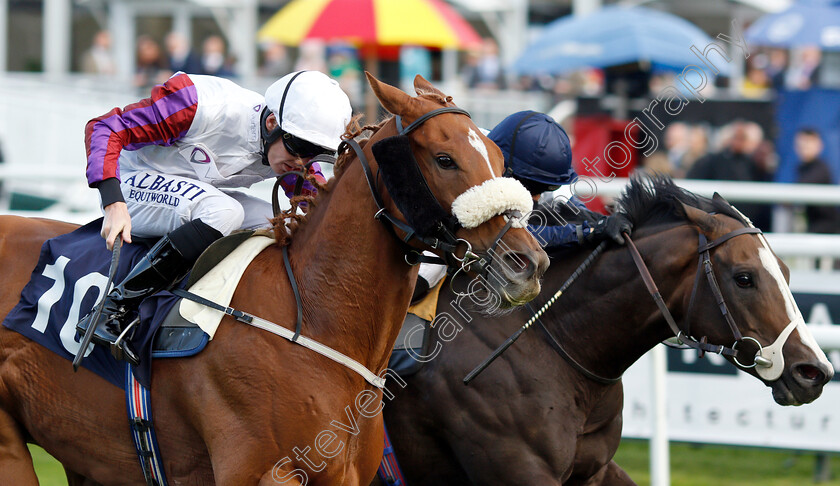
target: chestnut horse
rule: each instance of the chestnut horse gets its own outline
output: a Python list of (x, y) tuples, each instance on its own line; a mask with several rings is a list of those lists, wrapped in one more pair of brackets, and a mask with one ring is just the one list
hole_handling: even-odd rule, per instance
[[(169, 484), (242, 486), (274, 484), (347, 485), (368, 484), (374, 476), (382, 453), (382, 415), (375, 413), (383, 391), (368, 384), (360, 375), (303, 347), (226, 317), (204, 352), (191, 358), (154, 361), (151, 392), (157, 434)], [(363, 169), (353, 150), (340, 153), (335, 175), (293, 234), (289, 248), (291, 265), (301, 290), (304, 335), (340, 351), (376, 373), (384, 369), (410, 300), (417, 271), (406, 263), (406, 245), (381, 223), (372, 190), (376, 191), (390, 214), (402, 221), (397, 198), (379, 184), (368, 185)], [(74, 374), (69, 361), (0, 326), (0, 484), (37, 485), (26, 442), (38, 444), (64, 465), (72, 484), (145, 484), (127, 425), (124, 392), (83, 368)], [(446, 212), (461, 193), (501, 176), (504, 167), (501, 153), (462, 112), (447, 111), (424, 121), (421, 128), (408, 135), (414, 160), (398, 160), (402, 164), (417, 164), (434, 197)], [(279, 245), (265, 249), (247, 268), (230, 306), (293, 329), (297, 311)], [(73, 229), (65, 223), (2, 216), (0, 228), (0, 277), (5, 287), (0, 305), (3, 316), (14, 306), (34, 266), (43, 240)], [(514, 226), (503, 235), (504, 259), (524, 262), (518, 268), (496, 268), (503, 281), (490, 283), (513, 303), (524, 303), (537, 295), (548, 258), (527, 230)], [(416, 98), (368, 76), (372, 89), (384, 107), (408, 124), (428, 113), (454, 104), (420, 76), (415, 80)], [(510, 225), (500, 211), (469, 229), (460, 228), (456, 235), (478, 252), (491, 248), (503, 228)], [(381, 166), (374, 158), (373, 143), (396, 135), (401, 128), (392, 117), (361, 145), (374, 175)]]
[[(438, 317), (445, 311), (450, 321), (464, 325), (455, 339), (441, 331), (432, 334), (423, 369), (406, 379), (404, 389), (389, 383), (397, 395), (384, 409), (389, 435), (408, 486), (451, 484), (500, 485), (630, 485), (635, 484), (612, 459), (621, 439), (623, 396), (621, 374), (647, 351), (673, 334), (652, 300), (626, 247), (609, 247), (541, 317), (556, 343), (536, 324), (466, 387), (462, 381), (466, 374), (534, 314), (523, 307), (503, 318), (489, 318), (470, 311), (468, 315), (450, 304), (457, 299), (446, 284), (439, 297)], [(678, 325), (688, 331), (687, 313), (698, 266), (698, 232), (711, 241), (746, 225), (741, 216), (721, 198), (704, 199), (683, 191), (667, 179), (632, 182), (620, 205), (635, 225), (634, 240)], [(723, 242), (711, 250), (714, 271), (726, 303), (743, 336), (757, 339), (766, 349), (790, 323), (801, 317), (786, 282), (788, 271), (767, 247), (763, 236), (746, 233)], [(755, 368), (745, 370), (770, 386), (777, 404), (794, 405), (815, 401), (834, 371), (804, 325), (800, 324), (783, 345), (784, 364), (779, 377), (770, 381), (758, 376)], [(717, 344), (732, 345), (733, 337), (703, 273), (691, 313), (691, 333)], [(544, 279), (544, 295), (530, 303), (538, 310), (590, 253), (587, 248), (552, 254), (552, 264)], [(750, 356), (737, 356), (746, 366), (752, 363)], [(455, 281), (454, 288), (462, 292), (466, 284)], [(571, 359), (560, 357), (564, 350)]]

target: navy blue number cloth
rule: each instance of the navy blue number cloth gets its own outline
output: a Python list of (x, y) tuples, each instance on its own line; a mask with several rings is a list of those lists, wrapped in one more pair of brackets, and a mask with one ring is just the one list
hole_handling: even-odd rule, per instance
[[(98, 219), (72, 232), (49, 240), (43, 244), (38, 262), (29, 282), (22, 291), (21, 299), (3, 321), (3, 325), (37, 342), (68, 360), (68, 368), (82, 340), (76, 333), (76, 323), (90, 311), (102, 297), (107, 283), (111, 256), (100, 234), (102, 219)], [(166, 314), (178, 300), (166, 291), (145, 300), (139, 310), (145, 333), (135, 336), (132, 341), (143, 356), (141, 365), (133, 368), (135, 378), (146, 387), (150, 387), (150, 341)], [(116, 361), (106, 347), (90, 345), (82, 365), (121, 389), (125, 389), (125, 363)], [(120, 282), (129, 271), (146, 253), (149, 247), (142, 244), (125, 244), (122, 248), (114, 285)]]

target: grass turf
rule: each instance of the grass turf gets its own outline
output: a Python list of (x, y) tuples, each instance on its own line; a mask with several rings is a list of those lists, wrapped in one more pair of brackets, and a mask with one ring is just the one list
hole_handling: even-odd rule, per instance
[[(804, 486), (813, 484), (815, 454), (773, 450), (672, 443), (670, 448), (671, 462), (671, 486)], [(625, 469), (640, 486), (648, 486), (650, 482), (648, 445), (646, 441), (636, 440), (624, 440), (615, 458), (616, 462)], [(63, 468), (40, 447), (30, 446), (41, 486), (67, 486)], [(826, 486), (840, 486), (840, 478), (818, 484)], [(831, 456), (830, 464), (840, 468), (838, 458)]]
[(63, 467), (43, 449), (37, 446), (30, 445), (30, 450), (38, 477), (41, 486), (68, 486)]
[[(766, 449), (672, 443), (670, 447), (671, 481), (672, 486), (803, 486), (817, 484), (813, 481), (816, 457), (813, 453)], [(623, 439), (614, 460), (641, 486), (650, 486), (649, 454), (647, 441)], [(828, 486), (840, 486), (840, 479), (834, 473), (835, 478), (818, 484)], [(830, 456), (829, 462), (832, 467), (839, 467), (840, 462), (836, 456)]]

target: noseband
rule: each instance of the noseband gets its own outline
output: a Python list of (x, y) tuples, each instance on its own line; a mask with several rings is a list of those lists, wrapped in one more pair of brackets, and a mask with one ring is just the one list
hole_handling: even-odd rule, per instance
[[(629, 249), (632, 257), (648, 290), (672, 331), (677, 339), (678, 343), (697, 350), (701, 358), (707, 352), (730, 356), (738, 366), (747, 369), (759, 366), (763, 368), (773, 367), (773, 361), (762, 356), (762, 346), (756, 338), (743, 336), (729, 311), (715, 275), (711, 258), (710, 251), (735, 237), (747, 234), (762, 234), (760, 229), (753, 227), (743, 227), (735, 230), (709, 242), (702, 231), (699, 235), (698, 253), (699, 257), (695, 279), (688, 308), (686, 312), (686, 331), (680, 329), (667, 307), (650, 273), (633, 241), (625, 234)], [(732, 346), (716, 345), (708, 343), (705, 336), (698, 340), (690, 334), (691, 320), (691, 313), (699, 286), (702, 273), (705, 273), (710, 288), (721, 313), (728, 324), (734, 339)], [(744, 341), (751, 341), (759, 347), (752, 364), (745, 364), (740, 362), (737, 357), (737, 346)]]
[[(372, 147), (375, 153), (399, 153), (400, 159), (387, 164), (380, 160), (377, 178), (373, 174), (368, 159), (359, 144), (351, 138), (343, 140), (339, 148), (339, 153), (347, 146), (352, 148), (360, 162), (377, 209), (374, 216), (402, 246), (405, 260), (410, 265), (424, 263), (443, 264), (459, 271), (467, 271), (472, 267), (482, 272), (486, 271), (492, 261), (492, 253), (508, 230), (522, 217), (521, 212), (516, 210), (507, 210), (502, 213), (508, 220), (488, 250), (488, 255), (484, 258), (473, 252), (471, 243), (465, 239), (456, 237), (455, 233), (463, 227), (456, 216), (444, 209), (431, 191), (408, 142), (408, 135), (429, 119), (438, 115), (449, 113), (470, 116), (467, 111), (457, 107), (443, 107), (424, 114), (403, 129), (400, 115), (394, 116), (400, 134), (379, 141)], [(398, 219), (385, 206), (380, 195), (377, 182), (381, 172), (385, 187), (408, 222)], [(412, 240), (416, 240), (429, 247), (443, 252), (444, 259), (423, 255), (421, 251), (409, 245)], [(411, 197), (401, 196), (406, 191), (398, 189), (400, 185), (411, 185)], [(406, 234), (402, 238), (398, 236), (396, 228)], [(462, 256), (458, 256), (459, 250), (463, 250)]]
[[(647, 289), (680, 344), (697, 350), (701, 357), (707, 352), (733, 357), (736, 364), (746, 369), (757, 367), (758, 375), (770, 382), (780, 377), (783, 360), (781, 349), (790, 333), (800, 324), (805, 325), (800, 319), (790, 322), (772, 345), (763, 348), (756, 338), (742, 335), (727, 307), (715, 275), (710, 254), (711, 250), (735, 237), (746, 234), (762, 234), (760, 229), (753, 227), (740, 228), (712, 241), (708, 242), (704, 234), (700, 233), (698, 249), (699, 258), (697, 271), (688, 310), (686, 322), (690, 330), (690, 312), (693, 306), (702, 271), (704, 270), (714, 297), (722, 314), (727, 322), (735, 339), (732, 347), (710, 344), (705, 336), (698, 340), (690, 335), (689, 331), (682, 331), (676, 323), (657, 287), (641, 255), (627, 232), (623, 234), (634, 262)], [(487, 358), (467, 375), (463, 381), (468, 384), (519, 338), (519, 336), (536, 321), (544, 332), (553, 348), (562, 357), (575, 369), (590, 380), (607, 385), (618, 382), (622, 377), (613, 378), (603, 377), (591, 371), (574, 359), (551, 333), (540, 317), (563, 293), (605, 248), (608, 243), (604, 240), (584, 261), (554, 295), (536, 313), (526, 304), (533, 315), (517, 332), (512, 335)], [(759, 348), (752, 364), (746, 365), (737, 360), (737, 346), (744, 341), (753, 341)], [(763, 356), (762, 351), (767, 351), (770, 358)]]

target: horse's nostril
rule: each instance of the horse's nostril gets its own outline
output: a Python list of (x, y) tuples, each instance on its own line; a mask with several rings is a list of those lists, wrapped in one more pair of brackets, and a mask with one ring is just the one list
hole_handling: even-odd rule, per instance
[(511, 252), (506, 252), (502, 259), (505, 266), (509, 269), (512, 274), (526, 277), (527, 278), (534, 273), (536, 266), (532, 261), (530, 257), (523, 253)]
[(822, 371), (818, 368), (811, 365), (803, 364), (795, 366), (795, 373), (801, 378), (808, 381), (816, 382), (820, 382), (824, 381), (825, 376)]

